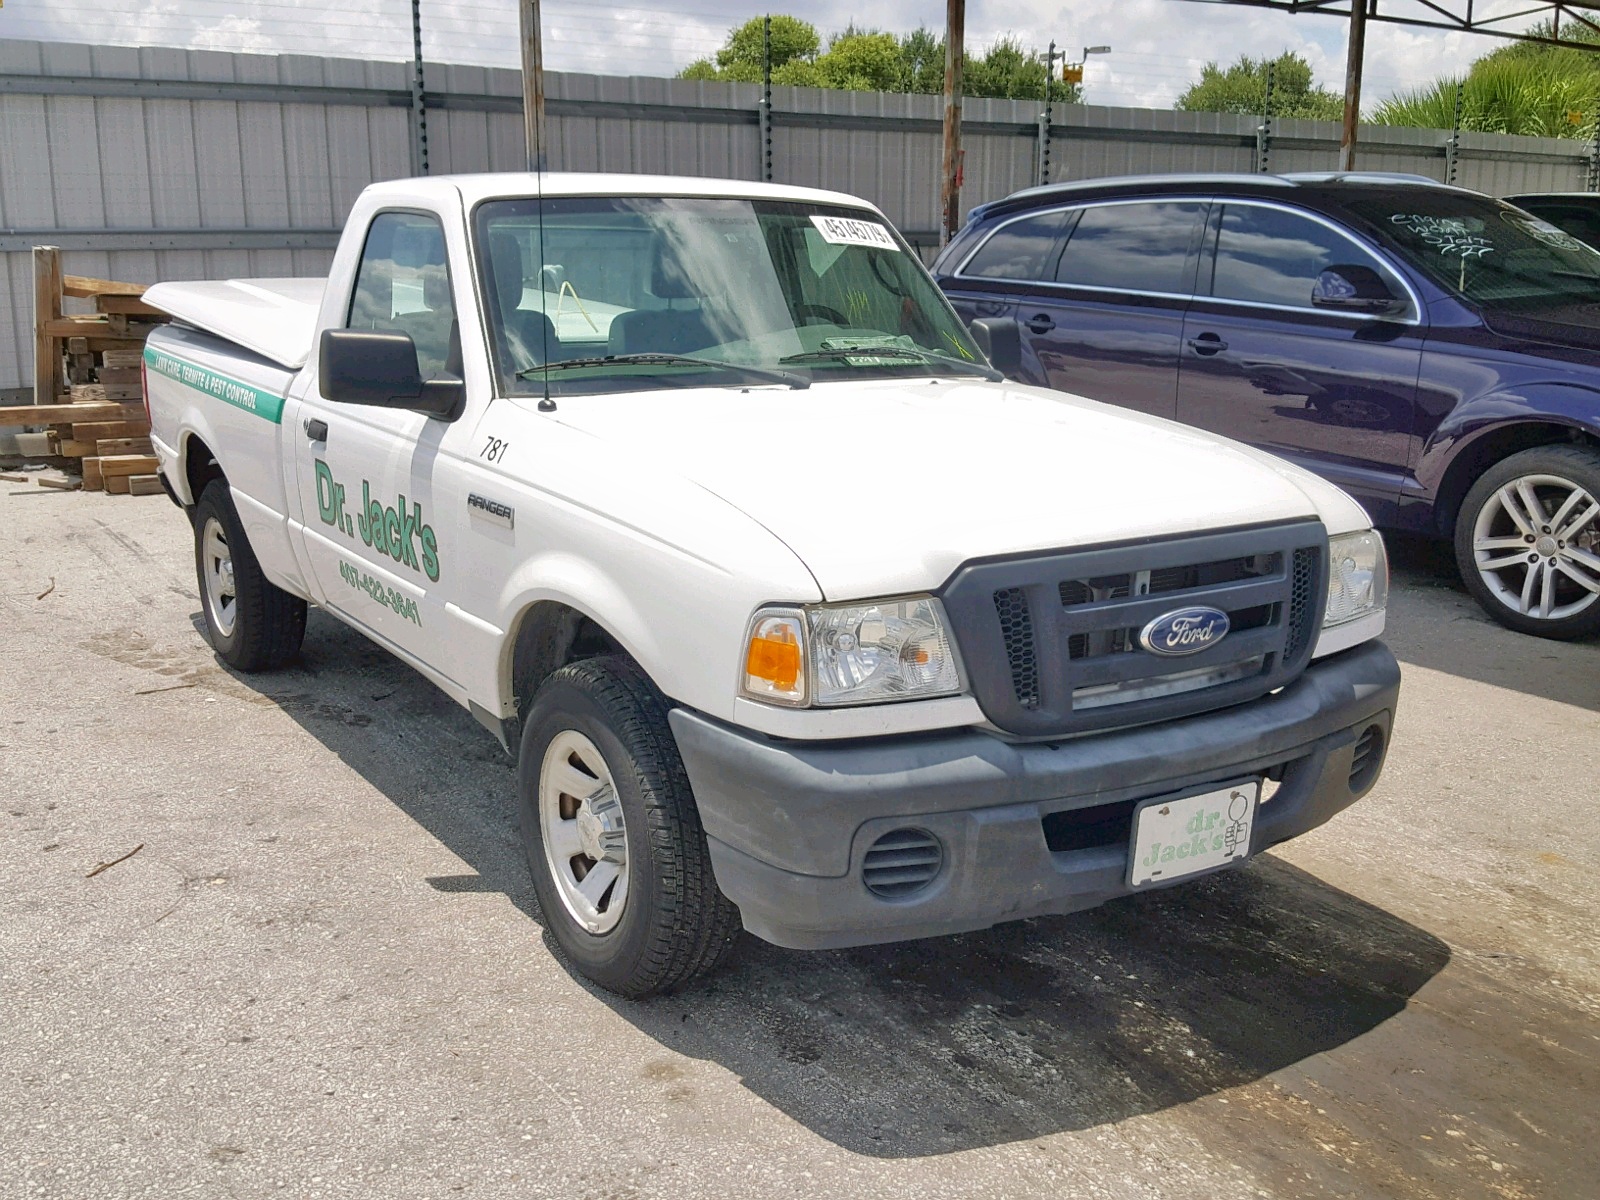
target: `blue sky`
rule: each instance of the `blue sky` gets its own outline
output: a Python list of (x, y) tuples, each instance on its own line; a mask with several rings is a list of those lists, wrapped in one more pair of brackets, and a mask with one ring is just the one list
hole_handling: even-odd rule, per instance
[[(1114, 53), (1091, 59), (1086, 82), (1089, 103), (1167, 108), (1207, 60), (1231, 61), (1241, 53), (1274, 55), (1287, 47), (1307, 57), (1322, 84), (1341, 90), (1347, 29), (1341, 19), (1169, 0), (968, 0), (967, 41), (980, 46), (1008, 33), (1041, 50), (1052, 38), (1069, 47), (1109, 42)], [(0, 10), (0, 37), (213, 47), (217, 49), (317, 53), (399, 59), (410, 55), (410, 0), (136, 0), (5, 0)], [(549, 68), (620, 74), (668, 74), (717, 48), (731, 24), (773, 9), (809, 19), (827, 33), (851, 22), (898, 31), (943, 24), (945, 5), (937, 0), (768, 0), (627, 0), (621, 7), (574, 0), (544, 0), (546, 57)], [(1459, 71), (1473, 58), (1500, 43), (1488, 38), (1373, 24), (1368, 35), (1366, 102), (1421, 84), (1446, 71)], [(513, 66), (517, 63), (517, 0), (422, 0), (425, 55), (434, 60)], [(1519, 0), (1480, 0), (1479, 8), (1517, 8)], [(1387, 0), (1392, 9), (1414, 0)]]

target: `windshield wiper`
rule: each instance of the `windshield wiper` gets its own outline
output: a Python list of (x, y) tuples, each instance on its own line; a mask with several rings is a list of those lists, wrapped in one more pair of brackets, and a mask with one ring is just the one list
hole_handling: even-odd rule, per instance
[(809, 379), (795, 373), (693, 356), (664, 353), (632, 353), (556, 361), (542, 366), (531, 367), (517, 372), (518, 378), (529, 379), (538, 377), (544, 372), (575, 368), (625, 365), (688, 365), (737, 373), (748, 378), (803, 390), (810, 386)]
[(1004, 381), (1003, 374), (991, 367), (978, 362), (947, 356), (934, 351), (893, 346), (864, 345), (859, 347), (815, 350), (783, 357), (779, 361), (785, 364), (793, 364), (818, 361), (847, 361), (853, 358), (893, 358), (919, 362), (934, 363), (963, 370), (970, 373), (977, 373), (994, 382)]

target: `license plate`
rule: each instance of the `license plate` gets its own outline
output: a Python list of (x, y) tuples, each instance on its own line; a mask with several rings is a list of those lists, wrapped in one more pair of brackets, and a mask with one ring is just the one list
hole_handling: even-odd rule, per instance
[(1213, 869), (1249, 855), (1252, 828), (1261, 788), (1260, 779), (1251, 779), (1225, 788), (1187, 797), (1146, 801), (1134, 813), (1128, 882), (1132, 886), (1160, 883)]

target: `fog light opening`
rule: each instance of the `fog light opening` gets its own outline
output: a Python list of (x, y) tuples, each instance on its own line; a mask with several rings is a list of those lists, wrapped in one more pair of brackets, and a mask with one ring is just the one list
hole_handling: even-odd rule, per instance
[(1367, 727), (1356, 741), (1352, 756), (1349, 783), (1352, 793), (1360, 795), (1370, 788), (1375, 781), (1383, 761), (1385, 745), (1385, 734), (1381, 726), (1375, 724)]
[(870, 892), (883, 899), (903, 899), (922, 891), (938, 876), (945, 860), (941, 842), (926, 830), (908, 827), (895, 830), (880, 836), (867, 851), (862, 866), (862, 881)]

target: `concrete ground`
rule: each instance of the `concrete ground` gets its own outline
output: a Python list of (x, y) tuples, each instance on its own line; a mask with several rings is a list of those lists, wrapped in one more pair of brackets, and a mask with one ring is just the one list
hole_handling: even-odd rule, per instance
[(0, 1196), (175, 1196), (950, 1197), (1593, 1197), (1600, 1079), (1600, 970), (1595, 939), (1600, 853), (1600, 645), (1555, 645), (1505, 632), (1482, 618), (1429, 545), (1399, 545), (1389, 638), (1407, 667), (1389, 770), (1374, 794), (1327, 826), (1241, 870), (1081, 915), (897, 947), (799, 955), (751, 942), (704, 991), (638, 1004), (600, 995), (564, 969), (543, 933), (511, 819), (512, 769), (490, 737), (421, 678), (317, 613), (297, 668), (246, 680), (220, 668), (201, 638), (188, 526), (166, 499), (58, 493), (6, 484), (0, 506)]

